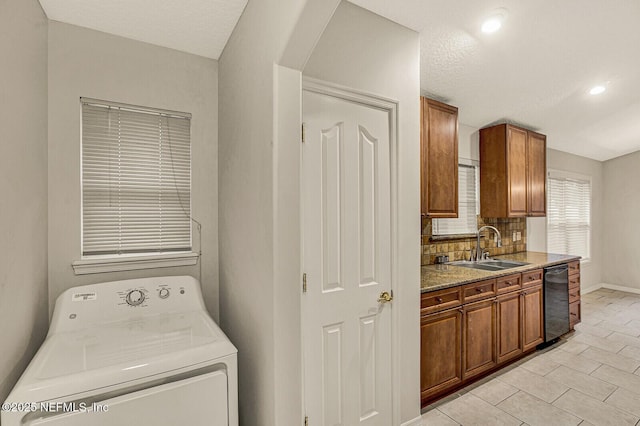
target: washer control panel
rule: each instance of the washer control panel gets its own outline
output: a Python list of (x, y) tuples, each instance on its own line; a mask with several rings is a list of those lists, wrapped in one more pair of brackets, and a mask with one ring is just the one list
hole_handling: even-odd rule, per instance
[(185, 286), (179, 285), (175, 286), (167, 284), (161, 283), (156, 284), (152, 283), (151, 285), (147, 284), (145, 286), (141, 286), (129, 288), (123, 291), (119, 291), (118, 294), (121, 301), (119, 304), (123, 305), (127, 305), (131, 307), (145, 307), (159, 303), (166, 303), (167, 299), (173, 299), (177, 296), (181, 296), (185, 294)]
[(161, 276), (99, 283), (69, 288), (58, 297), (50, 329), (50, 333), (84, 328), (91, 323), (111, 322), (115, 319), (139, 318), (145, 315), (154, 315), (169, 312), (183, 312), (200, 311), (205, 309), (199, 281), (190, 276)]

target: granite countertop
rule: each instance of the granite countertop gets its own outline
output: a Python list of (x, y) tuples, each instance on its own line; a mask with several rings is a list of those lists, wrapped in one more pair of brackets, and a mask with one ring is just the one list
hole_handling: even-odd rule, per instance
[(455, 286), (480, 280), (494, 278), (498, 277), (568, 262), (581, 259), (579, 256), (554, 254), (538, 252), (534, 252), (526, 251), (512, 254), (497, 256), (493, 259), (498, 259), (511, 260), (521, 262), (525, 262), (528, 264), (519, 267), (498, 271), (487, 271), (446, 264), (438, 265), (429, 265), (421, 267), (421, 292), (427, 292)]

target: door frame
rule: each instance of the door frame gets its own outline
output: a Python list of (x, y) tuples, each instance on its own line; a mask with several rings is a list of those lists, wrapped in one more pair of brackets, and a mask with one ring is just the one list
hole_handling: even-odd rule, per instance
[[(390, 287), (397, 305), (398, 247), (399, 242), (398, 235), (398, 144), (399, 137), (398, 130), (398, 101), (345, 86), (309, 77), (303, 75), (302, 82), (301, 98), (304, 91), (325, 95), (356, 103), (381, 110), (387, 113), (389, 130), (390, 191), (390, 206), (391, 278)], [(399, 313), (399, 309), (394, 307), (392, 302), (391, 307), (391, 375), (392, 391), (391, 417), (393, 425), (400, 425), (401, 417), (400, 392)], [(305, 328), (304, 293), (300, 292), (301, 309), (300, 314), (301, 332), (302, 392), (302, 413), (306, 415), (306, 400), (304, 378), (304, 332)], [(300, 270), (304, 271), (304, 255), (302, 251), (304, 246), (304, 221), (302, 215), (302, 191), (304, 187), (302, 183), (303, 173), (299, 172), (300, 183), (300, 246), (301, 250), (300, 263)], [(302, 113), (301, 117), (302, 125), (304, 121), (304, 106), (301, 100)], [(300, 150), (300, 167), (302, 167), (302, 150)]]

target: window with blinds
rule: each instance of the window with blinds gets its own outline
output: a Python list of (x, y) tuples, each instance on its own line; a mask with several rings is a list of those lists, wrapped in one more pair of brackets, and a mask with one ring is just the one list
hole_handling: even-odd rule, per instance
[(161, 253), (191, 250), (191, 176), (190, 115), (149, 109), (82, 98), (82, 256)]
[(547, 251), (552, 253), (578, 255), (584, 260), (590, 258), (591, 206), (591, 182), (590, 177), (571, 175), (556, 171), (549, 171), (547, 189), (548, 198), (547, 207)]
[(439, 235), (469, 234), (477, 232), (478, 196), (478, 190), (477, 167), (472, 165), (459, 164), (458, 169), (458, 189), (459, 193), (458, 198), (458, 218), (444, 219), (433, 219), (432, 224), (432, 235)]

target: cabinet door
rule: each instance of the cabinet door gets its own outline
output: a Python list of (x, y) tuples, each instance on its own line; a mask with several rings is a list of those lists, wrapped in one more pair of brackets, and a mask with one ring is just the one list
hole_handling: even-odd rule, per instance
[(521, 292), (513, 292), (498, 297), (498, 308), (497, 312), (498, 336), (498, 363), (504, 362), (522, 353), (522, 340), (521, 329), (522, 313)]
[(528, 167), (527, 172), (528, 216), (546, 216), (546, 136), (528, 131), (527, 150), (527, 155)]
[(507, 130), (507, 162), (508, 184), (508, 216), (512, 217), (527, 216), (527, 161), (526, 157), (527, 143), (527, 131), (517, 128), (509, 126)]
[(480, 173), (480, 208), (482, 217), (507, 217), (508, 208), (507, 193), (507, 149), (506, 145), (507, 131), (507, 124), (502, 124), (481, 129), (479, 139)]
[(458, 218), (458, 112), (457, 108), (422, 97), (421, 156), (421, 195), (422, 213), (434, 218)]
[(580, 311), (580, 261), (569, 263), (569, 309), (570, 329), (573, 330), (575, 325), (581, 321)]
[(571, 303), (569, 306), (570, 329), (573, 330), (576, 324), (580, 323), (581, 319), (581, 303), (578, 299), (578, 301)]
[(542, 285), (537, 285), (529, 287), (522, 291), (523, 303), (523, 351), (528, 351), (544, 341), (543, 305), (543, 300)]
[(434, 395), (460, 383), (462, 379), (461, 354), (462, 334), (462, 308), (458, 308), (421, 317), (421, 395), (423, 401)]
[(497, 365), (496, 341), (496, 308), (497, 302), (492, 299), (468, 304), (464, 306), (463, 329), (463, 376), (465, 380), (490, 369)]

